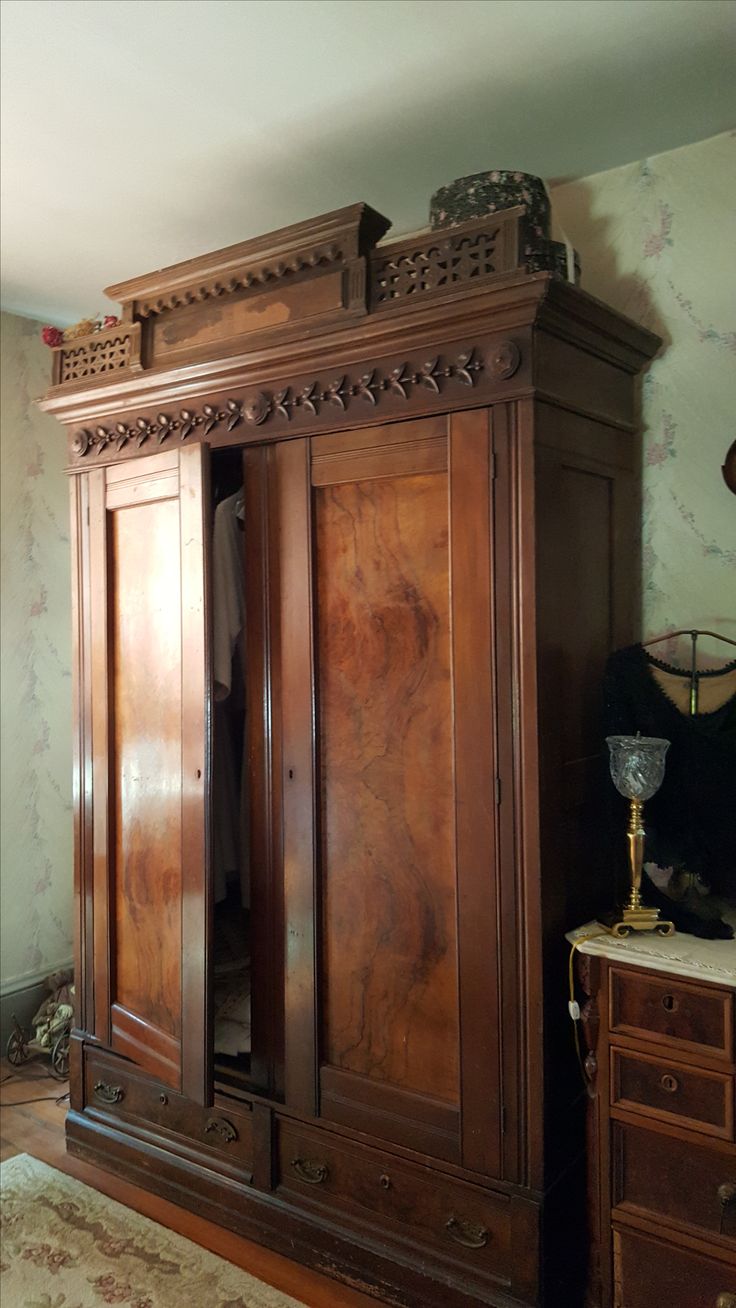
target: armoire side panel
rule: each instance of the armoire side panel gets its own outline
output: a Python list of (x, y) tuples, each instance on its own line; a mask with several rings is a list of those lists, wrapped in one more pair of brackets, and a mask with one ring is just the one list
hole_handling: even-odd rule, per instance
[[(631, 640), (632, 563), (638, 552), (635, 496), (632, 490), (632, 468), (637, 452), (632, 434), (543, 402), (535, 405), (536, 590), (538, 714), (540, 750), (540, 805), (543, 924), (545, 936), (543, 979), (549, 995), (568, 962), (564, 933), (574, 923), (589, 920), (616, 901), (609, 844), (601, 839), (608, 796), (613, 794), (603, 733), (602, 681), (607, 657), (612, 649)], [(551, 1183), (584, 1148), (580, 1077), (573, 1062), (559, 1066), (547, 1087), (546, 1112), (556, 1129), (549, 1131), (546, 1164), (547, 1183)], [(563, 1006), (548, 1004), (545, 1020), (545, 1043), (550, 1052), (569, 1037), (569, 1022)]]
[(447, 473), (396, 476), (388, 475), (314, 489), (315, 518), (321, 808), (322, 963), (325, 982), (322, 1012), (323, 1060), (331, 1066), (450, 1103), (459, 1099), (456, 899), (454, 857), (452, 719)]

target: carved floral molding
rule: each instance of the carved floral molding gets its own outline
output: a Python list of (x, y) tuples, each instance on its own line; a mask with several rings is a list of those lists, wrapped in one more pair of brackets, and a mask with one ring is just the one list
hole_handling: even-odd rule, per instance
[(506, 340), (496, 345), (484, 360), (475, 347), (462, 351), (450, 360), (438, 354), (420, 364), (405, 362), (389, 369), (372, 368), (354, 376), (344, 374), (326, 382), (318, 379), (302, 385), (290, 385), (273, 391), (257, 390), (242, 399), (231, 398), (219, 404), (206, 404), (198, 409), (182, 408), (176, 417), (161, 412), (154, 418), (142, 417), (113, 425), (78, 430), (72, 439), (71, 452), (81, 459), (90, 453), (99, 454), (109, 447), (119, 451), (129, 444), (140, 446), (149, 441), (160, 445), (173, 437), (182, 441), (196, 432), (203, 438), (221, 426), (230, 433), (241, 423), (255, 427), (276, 419), (291, 421), (296, 414), (315, 419), (323, 406), (345, 412), (360, 403), (376, 408), (387, 395), (408, 402), (417, 391), (428, 390), (439, 396), (449, 382), (472, 388), (481, 372), (485, 370), (495, 379), (505, 379), (513, 375), (520, 363), (520, 353), (514, 341)]

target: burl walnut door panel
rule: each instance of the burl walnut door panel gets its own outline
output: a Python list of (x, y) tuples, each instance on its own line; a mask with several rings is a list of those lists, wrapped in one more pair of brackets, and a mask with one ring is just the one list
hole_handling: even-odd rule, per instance
[[(284, 651), (302, 649), (285, 660), (285, 693), (302, 719), (302, 731), (292, 737), (285, 712), (284, 773), (287, 952), (300, 962), (287, 972), (287, 1101), (346, 1126), (496, 1175), (500, 1166), (501, 1097), (496, 899), (496, 808), (492, 629), (491, 543), (492, 477), (488, 412), (480, 411), (292, 442), (282, 458), (282, 636)], [(298, 517), (311, 552), (287, 544)], [(303, 924), (315, 906), (317, 933), (306, 939)], [(301, 575), (300, 602), (290, 576)], [(314, 974), (320, 977), (319, 1003), (315, 1002)]]
[(94, 925), (95, 982), (94, 1034), (167, 1084), (203, 1103), (207, 1091), (205, 950), (207, 917), (205, 891), (207, 678), (205, 652), (205, 449), (194, 446), (89, 473), (89, 529)]

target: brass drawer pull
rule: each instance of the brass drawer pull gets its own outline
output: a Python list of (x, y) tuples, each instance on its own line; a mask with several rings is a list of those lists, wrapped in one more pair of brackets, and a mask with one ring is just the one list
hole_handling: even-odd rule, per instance
[(679, 1088), (679, 1083), (677, 1079), (670, 1074), (664, 1074), (661, 1079), (660, 1084), (663, 1090), (669, 1093), (675, 1093)]
[(231, 1122), (224, 1118), (217, 1118), (213, 1117), (208, 1120), (205, 1126), (205, 1134), (212, 1132), (218, 1134), (224, 1142), (228, 1144), (238, 1140), (238, 1132)]
[(468, 1248), (478, 1249), (486, 1246), (489, 1238), (489, 1231), (479, 1224), (461, 1220), (452, 1215), (445, 1225), (445, 1229), (452, 1240)]
[(95, 1095), (105, 1104), (115, 1104), (120, 1102), (124, 1099), (125, 1092), (122, 1086), (109, 1084), (102, 1081), (97, 1081), (93, 1087)]
[(723, 1229), (727, 1212), (736, 1204), (736, 1183), (724, 1182), (718, 1188), (716, 1193), (720, 1206), (720, 1211), (719, 1234), (724, 1234)]
[(297, 1157), (291, 1160), (291, 1165), (300, 1180), (308, 1184), (317, 1185), (326, 1182), (329, 1176), (329, 1170), (326, 1164), (307, 1159)]

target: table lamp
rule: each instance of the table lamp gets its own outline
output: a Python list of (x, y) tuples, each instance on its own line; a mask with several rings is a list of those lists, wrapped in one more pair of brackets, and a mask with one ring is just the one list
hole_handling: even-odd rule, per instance
[(647, 907), (642, 903), (641, 890), (645, 832), (642, 816), (644, 802), (650, 799), (660, 787), (664, 775), (665, 757), (670, 741), (637, 735), (606, 737), (610, 753), (610, 770), (613, 781), (620, 794), (629, 800), (630, 808), (627, 832), (630, 873), (630, 889), (628, 901), (622, 912), (620, 919), (607, 926), (614, 936), (625, 937), (632, 931), (654, 931), (664, 936), (674, 935), (675, 929), (673, 922), (659, 920), (659, 909)]

